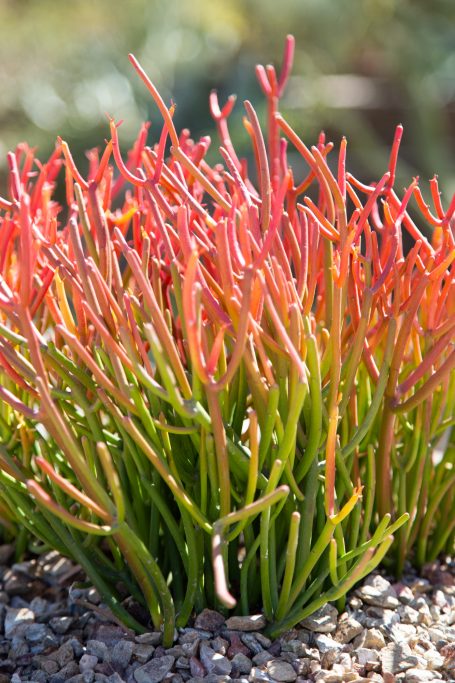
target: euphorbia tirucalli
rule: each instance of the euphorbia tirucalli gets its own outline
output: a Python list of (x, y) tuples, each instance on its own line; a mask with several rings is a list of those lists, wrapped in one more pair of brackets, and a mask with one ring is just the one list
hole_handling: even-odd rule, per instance
[[(329, 600), (342, 602), (345, 592), (385, 558), (397, 530), (400, 538), (392, 555), (400, 568), (407, 557), (421, 563), (454, 546), (455, 285), (454, 200), (444, 209), (436, 178), (430, 181), (432, 207), (426, 204), (415, 178), (403, 192), (395, 188), (395, 172), (402, 128), (397, 127), (387, 172), (375, 183), (363, 184), (346, 171), (346, 140), (342, 140), (334, 165), (326, 162), (333, 147), (322, 134), (310, 149), (277, 110), (293, 60), (293, 39), (288, 36), (281, 73), (258, 66), (257, 75), (268, 104), (266, 141), (253, 105), (246, 101), (244, 125), (254, 152), (254, 172), (236, 154), (227, 129), (235, 98), (221, 107), (214, 92), (209, 104), (218, 129), (223, 164), (210, 165), (205, 158), (211, 139), (191, 140), (187, 131), (176, 133), (172, 113), (134, 57), (130, 60), (159, 108), (163, 123), (155, 144), (148, 146), (149, 125), (145, 124), (125, 161), (120, 150), (119, 125), (111, 118), (109, 139), (102, 153), (90, 151), (88, 177), (82, 176), (62, 139), (46, 164), (40, 164), (25, 144), (9, 154), (8, 198), (1, 199), (0, 256), (0, 484), (2, 515), (26, 528), (47, 547), (53, 547), (79, 562), (116, 616), (138, 632), (147, 628), (130, 614), (122, 600), (128, 593), (148, 609), (153, 625), (163, 627), (165, 645), (172, 642), (175, 624), (182, 626), (205, 605), (247, 612), (263, 608), (273, 636), (292, 626)], [(288, 146), (303, 158), (308, 174), (297, 179), (288, 161)], [(67, 207), (61, 207), (52, 197), (63, 169)], [(442, 435), (446, 440), (437, 460), (432, 456)], [(405, 230), (413, 243), (407, 253), (402, 244)]]

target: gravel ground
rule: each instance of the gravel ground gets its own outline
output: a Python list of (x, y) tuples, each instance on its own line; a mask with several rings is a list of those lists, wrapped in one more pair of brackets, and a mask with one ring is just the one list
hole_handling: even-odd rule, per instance
[(178, 630), (173, 648), (163, 649), (159, 631), (137, 636), (118, 625), (93, 588), (78, 588), (73, 583), (81, 578), (79, 568), (53, 552), (30, 561), (10, 565), (11, 546), (0, 546), (0, 683), (95, 683), (158, 683), (165, 681), (184, 683), (236, 681), (242, 683), (261, 681), (336, 683), (351, 681), (406, 682), (455, 681), (455, 562), (436, 563), (425, 567), (421, 577), (409, 571), (399, 584), (375, 573), (348, 596), (345, 612), (339, 615), (334, 607), (328, 605), (294, 629), (273, 642), (261, 632), (264, 622), (262, 615), (225, 618), (217, 612), (204, 610), (189, 627)]

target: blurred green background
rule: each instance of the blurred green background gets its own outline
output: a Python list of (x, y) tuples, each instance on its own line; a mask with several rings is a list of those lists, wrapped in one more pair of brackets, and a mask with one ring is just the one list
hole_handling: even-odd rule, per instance
[(152, 117), (151, 141), (158, 136), (160, 118), (126, 58), (129, 51), (136, 55), (165, 98), (177, 102), (176, 127), (189, 127), (195, 136), (214, 132), (208, 109), (208, 93), (217, 87), (222, 99), (234, 91), (240, 97), (230, 123), (235, 145), (247, 154), (248, 140), (242, 125), (242, 100), (248, 97), (263, 112), (262, 97), (254, 75), (254, 63), (280, 63), (284, 37), (292, 31), (297, 43), (295, 65), (282, 108), (307, 143), (313, 143), (322, 128), (336, 144), (344, 134), (348, 137), (349, 166), (366, 181), (383, 172), (396, 123), (403, 122), (405, 129), (399, 178), (403, 185), (418, 173), (424, 180), (438, 172), (442, 188), (447, 194), (455, 191), (454, 147), (455, 127), (455, 0), (212, 0), (0, 0), (0, 157), (3, 170), (7, 151), (23, 140), (39, 147), (39, 157), (44, 160), (51, 150), (58, 134), (68, 141), (82, 170), (87, 163), (83, 151), (101, 144), (109, 132), (105, 112), (125, 121), (121, 129), (122, 145), (132, 141), (142, 120)]

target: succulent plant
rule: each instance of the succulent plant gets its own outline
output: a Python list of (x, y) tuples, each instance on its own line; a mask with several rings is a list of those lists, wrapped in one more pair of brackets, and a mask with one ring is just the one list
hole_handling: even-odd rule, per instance
[[(236, 101), (232, 96), (221, 108), (214, 92), (209, 104), (220, 135), (223, 164), (206, 161), (210, 138), (192, 141), (187, 130), (177, 135), (173, 122), (174, 105), (168, 107), (134, 57), (130, 60), (155, 101), (164, 122), (157, 141), (148, 147), (149, 124), (144, 124), (125, 162), (120, 151), (119, 124), (110, 118), (110, 137), (102, 153), (92, 149), (87, 179), (79, 172), (63, 139), (44, 165), (24, 143), (9, 155), (9, 198), (0, 201), (0, 515), (79, 563), (117, 617), (137, 631), (145, 629), (121, 603), (125, 590), (147, 608), (154, 626), (164, 628), (164, 643), (171, 644), (175, 625), (184, 626), (192, 613), (205, 605), (248, 613), (262, 607), (273, 635), (291, 627), (329, 600), (342, 603), (345, 592), (387, 556), (394, 559), (399, 572), (406, 557), (421, 563), (454, 546), (455, 338), (454, 228), (455, 198), (444, 210), (436, 178), (429, 182), (434, 208), (426, 206), (416, 178), (402, 194), (394, 188), (402, 126), (396, 129), (388, 169), (377, 183), (364, 184), (346, 172), (347, 142), (342, 139), (333, 171), (327, 160), (333, 148), (322, 132), (316, 145), (309, 149), (277, 109), (292, 66), (294, 41), (288, 36), (281, 72), (259, 66), (256, 72), (268, 106), (266, 140), (252, 104), (246, 101), (244, 125), (254, 152), (255, 172), (237, 155), (229, 137), (228, 119)], [(306, 176), (296, 178), (288, 160), (288, 145), (307, 167)], [(65, 176), (66, 206), (56, 203), (54, 195), (62, 170)]]

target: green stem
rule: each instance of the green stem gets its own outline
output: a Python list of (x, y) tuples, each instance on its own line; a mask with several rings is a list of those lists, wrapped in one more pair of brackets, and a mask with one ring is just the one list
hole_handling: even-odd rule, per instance
[(295, 569), (297, 547), (299, 536), (299, 529), (301, 517), (300, 513), (296, 511), (292, 513), (291, 517), (286, 555), (285, 571), (279, 600), (276, 613), (276, 618), (280, 621), (284, 616), (286, 605), (288, 601)]
[[(171, 594), (164, 578), (156, 562), (143, 543), (131, 530), (127, 525), (123, 522), (115, 536), (119, 545), (124, 553), (142, 588), (156, 628), (163, 620), (163, 647), (170, 647), (174, 641), (175, 612)], [(149, 576), (151, 577), (155, 589), (159, 597), (162, 609), (162, 618), (157, 610), (155, 592), (150, 583)]]
[(200, 563), (200, 558), (198, 552), (196, 540), (195, 531), (192, 520), (188, 513), (180, 505), (180, 512), (182, 517), (185, 533), (188, 549), (187, 578), (187, 588), (184, 601), (179, 611), (176, 623), (177, 626), (185, 626), (187, 623), (193, 609), (198, 588), (200, 571), (199, 567)]
[(361, 546), (366, 540), (370, 528), (374, 504), (376, 473), (374, 448), (372, 444), (369, 444), (367, 448), (367, 465), (366, 482), (364, 496), (364, 507), (363, 522), (359, 542)]

